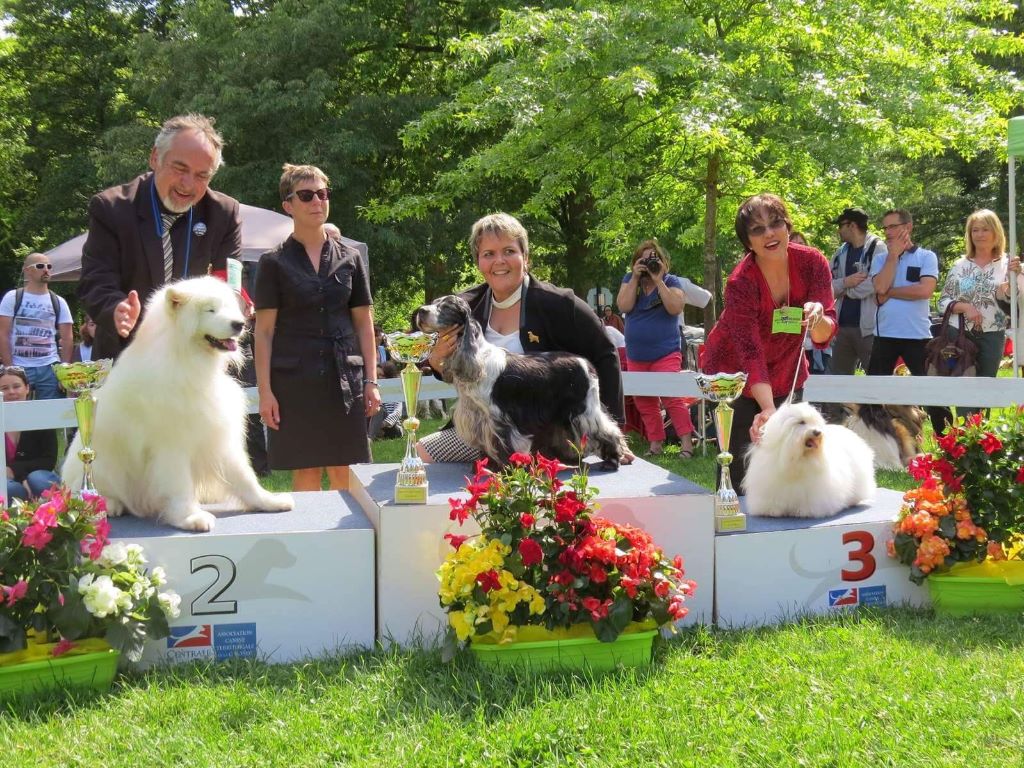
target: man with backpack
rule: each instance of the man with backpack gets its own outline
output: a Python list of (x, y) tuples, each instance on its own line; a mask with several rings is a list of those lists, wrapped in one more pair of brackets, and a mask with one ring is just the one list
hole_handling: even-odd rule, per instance
[(860, 208), (846, 208), (835, 221), (838, 227), (841, 246), (831, 259), (832, 283), (839, 328), (833, 341), (830, 364), (830, 374), (854, 375), (858, 361), (866, 373), (871, 356), (875, 331), (877, 305), (874, 285), (869, 276), (872, 263), (877, 259), (883, 260), (887, 255), (886, 243), (867, 231), (868, 214)]
[(45, 254), (33, 253), (26, 257), (23, 267), (25, 286), (7, 292), (0, 301), (0, 364), (19, 366), (24, 369), (36, 399), (55, 399), (63, 397), (51, 365), (55, 362), (70, 362), (73, 348), (72, 318), (67, 302), (48, 288), (53, 265)]

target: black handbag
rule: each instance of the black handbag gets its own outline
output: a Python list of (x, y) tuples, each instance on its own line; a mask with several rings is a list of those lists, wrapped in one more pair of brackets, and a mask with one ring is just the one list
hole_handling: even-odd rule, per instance
[(976, 376), (977, 344), (968, 337), (965, 327), (965, 320), (961, 318), (957, 334), (951, 338), (948, 331), (953, 308), (956, 302), (952, 301), (947, 307), (937, 336), (927, 344), (926, 353), (927, 375), (955, 377), (965, 376), (970, 377)]

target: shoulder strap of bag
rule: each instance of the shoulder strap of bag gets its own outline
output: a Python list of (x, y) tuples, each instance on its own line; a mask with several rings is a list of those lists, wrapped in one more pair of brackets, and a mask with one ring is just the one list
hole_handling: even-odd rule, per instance
[(15, 296), (15, 301), (13, 314), (14, 318), (18, 316), (18, 312), (22, 303), (25, 290), (23, 286), (16, 289)]

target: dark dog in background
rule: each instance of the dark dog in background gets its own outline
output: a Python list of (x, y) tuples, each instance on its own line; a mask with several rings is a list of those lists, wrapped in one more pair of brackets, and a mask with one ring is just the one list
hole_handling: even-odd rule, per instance
[(460, 392), (454, 414), (455, 429), (461, 438), (493, 461), (503, 466), (513, 452), (539, 452), (568, 464), (576, 462), (577, 457), (571, 446), (587, 438), (586, 453), (601, 456), (603, 469), (617, 469), (626, 448), (625, 439), (615, 422), (603, 408), (599, 395), (597, 375), (592, 365), (584, 358), (564, 352), (548, 352), (523, 355), (511, 353), (488, 342), (465, 300), (457, 296), (445, 296), (414, 311), (413, 326), (425, 332), (434, 332), (446, 327), (462, 325), (461, 337), (444, 370), (444, 376)]
[(876, 468), (893, 469), (905, 469), (909, 464), (910, 460), (921, 452), (924, 421), (927, 417), (926, 411), (916, 406), (900, 405), (849, 404), (850, 415), (846, 420), (846, 426), (867, 442), (874, 452), (874, 460)]

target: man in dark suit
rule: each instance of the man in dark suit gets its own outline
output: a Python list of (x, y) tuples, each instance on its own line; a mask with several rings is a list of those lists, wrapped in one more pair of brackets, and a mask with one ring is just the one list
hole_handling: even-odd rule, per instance
[(241, 250), (241, 227), (237, 200), (209, 189), (209, 183), (221, 163), (223, 141), (210, 119), (196, 113), (170, 118), (156, 137), (149, 161), (151, 172), (95, 195), (89, 203), (89, 232), (84, 246), (78, 294), (87, 312), (97, 321), (93, 358), (117, 357), (130, 340), (147, 298), (169, 280), (205, 275), (209, 269), (225, 270), (227, 257), (239, 258)]

